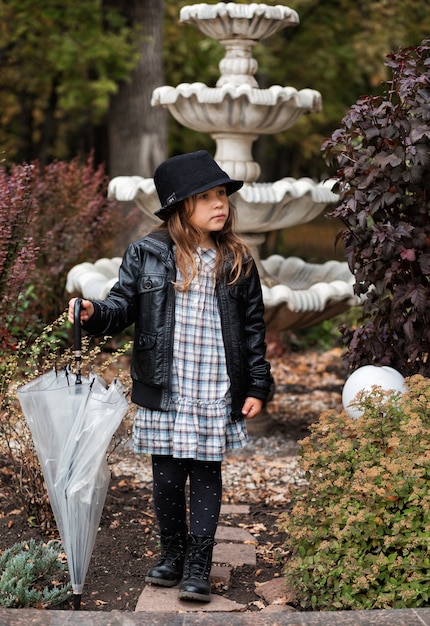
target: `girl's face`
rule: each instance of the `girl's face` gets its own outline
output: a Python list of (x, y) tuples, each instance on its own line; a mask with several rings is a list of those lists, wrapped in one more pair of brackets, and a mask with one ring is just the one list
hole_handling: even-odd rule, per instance
[(229, 214), (229, 204), (225, 186), (218, 186), (193, 196), (193, 203), (194, 207), (188, 219), (192, 225), (203, 233), (204, 239), (201, 243), (203, 245), (212, 243), (210, 232), (219, 231), (223, 229)]

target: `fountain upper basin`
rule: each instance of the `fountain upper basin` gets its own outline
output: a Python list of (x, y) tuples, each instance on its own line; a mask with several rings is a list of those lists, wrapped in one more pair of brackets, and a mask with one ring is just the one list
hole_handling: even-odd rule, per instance
[(270, 6), (258, 3), (253, 3), (246, 5), (239, 4), (232, 2), (227, 3), (219, 2), (215, 4), (200, 3), (196, 5), (184, 6), (180, 11), (180, 21), (184, 23), (192, 23), (203, 33), (213, 39), (222, 40), (234, 38), (240, 38), (256, 42), (266, 39), (280, 30), (290, 26), (296, 26), (299, 22), (299, 17), (296, 11), (286, 6)]

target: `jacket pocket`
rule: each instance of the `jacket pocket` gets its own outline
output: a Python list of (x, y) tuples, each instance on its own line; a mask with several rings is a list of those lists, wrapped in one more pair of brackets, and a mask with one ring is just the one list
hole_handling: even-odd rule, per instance
[(132, 362), (131, 374), (133, 378), (135, 378), (143, 382), (152, 383), (154, 382), (155, 367), (155, 348), (157, 339), (157, 335), (153, 333), (149, 333), (141, 332), (136, 335), (134, 341), (134, 356)]
[(152, 273), (150, 274), (144, 274), (140, 275), (137, 281), (137, 290), (140, 295), (150, 294), (163, 288), (165, 284), (166, 280), (166, 275), (159, 275)]

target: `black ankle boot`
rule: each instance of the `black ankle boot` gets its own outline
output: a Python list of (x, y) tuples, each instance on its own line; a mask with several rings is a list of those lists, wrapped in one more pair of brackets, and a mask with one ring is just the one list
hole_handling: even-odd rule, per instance
[(145, 582), (164, 587), (172, 587), (178, 583), (182, 576), (186, 550), (187, 544), (187, 534), (184, 532), (180, 532), (174, 535), (161, 534), (161, 556), (157, 563), (149, 570), (145, 578)]
[(184, 600), (192, 600), (204, 602), (209, 602), (211, 593), (209, 577), (211, 569), (213, 548), (215, 543), (212, 537), (205, 537), (190, 535), (188, 547), (188, 551), (184, 567), (184, 575), (180, 586), (179, 595), (179, 599)]

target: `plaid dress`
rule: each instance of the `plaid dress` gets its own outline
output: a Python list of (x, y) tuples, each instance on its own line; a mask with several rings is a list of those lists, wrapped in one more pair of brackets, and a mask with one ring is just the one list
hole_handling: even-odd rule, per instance
[[(216, 250), (199, 248), (196, 252), (198, 273), (187, 292), (176, 292), (174, 345), (172, 371), (172, 395), (168, 411), (151, 410), (143, 407), (137, 409), (133, 427), (134, 451), (159, 455), (172, 455), (177, 458), (190, 458), (206, 461), (221, 461), (226, 449), (243, 447), (247, 440), (245, 418), (233, 423), (229, 418), (231, 401), (229, 378), (227, 372), (220, 318), (215, 290), (215, 268)], [(177, 269), (177, 281), (181, 281), (182, 277)]]

